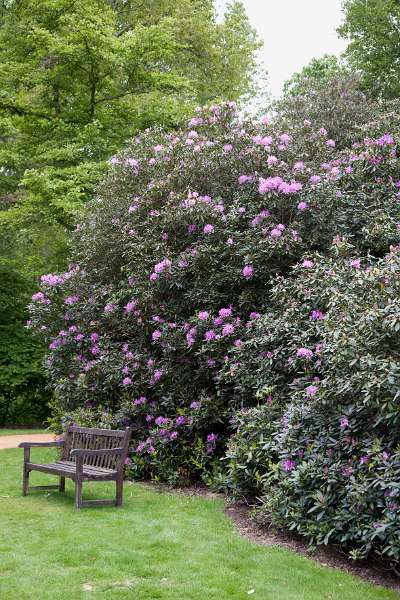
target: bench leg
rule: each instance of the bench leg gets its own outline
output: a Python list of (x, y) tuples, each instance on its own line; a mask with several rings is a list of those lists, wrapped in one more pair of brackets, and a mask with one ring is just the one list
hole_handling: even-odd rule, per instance
[(121, 477), (116, 479), (116, 498), (115, 505), (118, 506), (122, 506), (123, 496), (123, 478)]
[(82, 481), (78, 479), (75, 482), (75, 507), (79, 510), (82, 506)]
[(23, 491), (22, 489), (23, 496), (27, 496), (28, 495), (29, 487), (29, 476), (30, 472), (24, 465), (23, 472)]
[(59, 486), (59, 491), (61, 492), (65, 492), (65, 477), (60, 477)]

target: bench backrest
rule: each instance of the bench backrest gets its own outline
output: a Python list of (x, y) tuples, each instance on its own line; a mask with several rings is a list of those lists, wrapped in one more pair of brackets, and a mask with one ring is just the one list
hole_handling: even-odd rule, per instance
[(124, 449), (122, 455), (111, 455), (86, 457), (84, 463), (92, 466), (113, 469), (122, 468), (129, 449), (129, 445), (131, 434), (131, 429), (119, 430), (111, 430), (82, 427), (71, 425), (67, 429), (65, 436), (65, 442), (62, 454), (62, 459), (67, 460), (76, 461), (75, 457), (70, 456), (71, 450), (76, 449), (105, 450), (104, 449), (120, 448)]

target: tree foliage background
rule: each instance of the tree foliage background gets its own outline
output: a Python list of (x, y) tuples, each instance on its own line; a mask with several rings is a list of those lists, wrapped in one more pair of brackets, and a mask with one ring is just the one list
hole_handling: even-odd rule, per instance
[(339, 34), (349, 42), (346, 54), (350, 67), (362, 75), (364, 87), (376, 95), (386, 98), (394, 98), (399, 96), (400, 88), (399, 78), (400, 62), (400, 3), (396, 0), (344, 0), (343, 4), (344, 20), (342, 25), (339, 29)]

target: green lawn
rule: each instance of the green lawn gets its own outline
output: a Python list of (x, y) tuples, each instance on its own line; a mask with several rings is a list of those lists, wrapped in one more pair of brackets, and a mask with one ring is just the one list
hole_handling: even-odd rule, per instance
[(49, 433), (47, 430), (43, 429), (37, 429), (39, 428), (33, 429), (16, 429), (0, 428), (0, 437), (2, 436), (13, 435), (17, 435), (34, 434)]
[[(6, 600), (76, 600), (80, 599), (191, 600), (237, 600), (247, 598), (266, 600), (391, 600), (400, 599), (400, 594), (367, 584), (345, 573), (325, 567), (287, 550), (260, 546), (237, 535), (231, 522), (224, 514), (223, 501), (158, 492), (143, 485), (126, 483), (125, 500), (123, 508), (105, 507), (76, 511), (73, 506), (73, 484), (68, 479), (66, 494), (35, 492), (25, 498), (21, 496), (20, 485), (22, 450), (0, 450), (0, 598)], [(86, 497), (112, 496), (113, 490), (111, 484), (86, 484)], [(55, 456), (54, 449), (31, 451), (38, 460), (47, 461)], [(54, 484), (57, 479), (38, 473), (31, 473), (32, 484), (43, 484), (51, 479)]]

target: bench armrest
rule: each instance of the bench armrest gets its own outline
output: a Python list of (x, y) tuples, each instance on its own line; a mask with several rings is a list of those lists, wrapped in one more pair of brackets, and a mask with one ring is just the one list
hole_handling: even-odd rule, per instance
[(77, 457), (104, 456), (111, 455), (120, 455), (124, 452), (122, 448), (118, 447), (119, 448), (107, 449), (99, 449), (95, 450), (87, 449), (75, 449), (71, 450), (70, 455), (72, 457), (76, 456)]
[(18, 447), (21, 448), (42, 447), (59, 447), (63, 446), (65, 442), (62, 440), (58, 441), (54, 440), (55, 441), (47, 442), (24, 442), (20, 443)]

